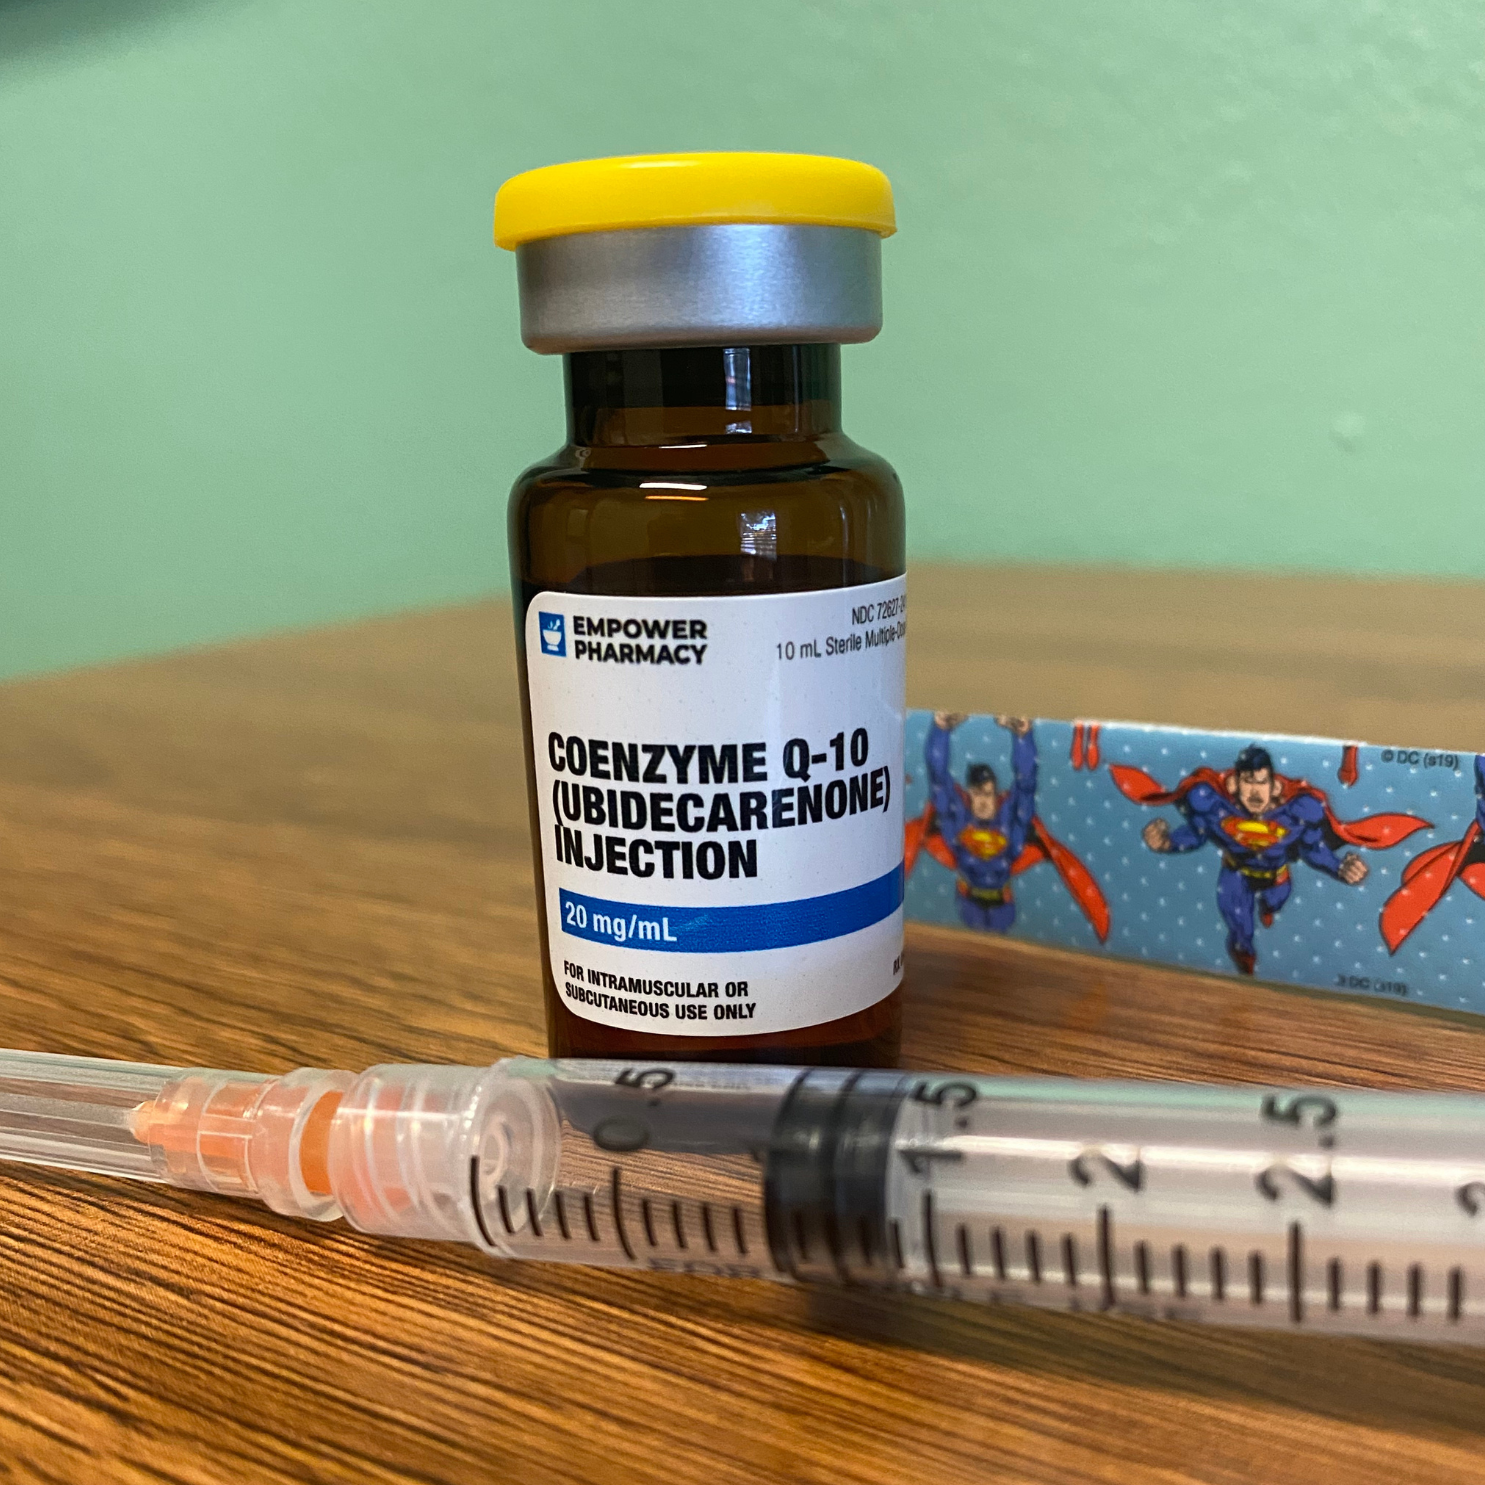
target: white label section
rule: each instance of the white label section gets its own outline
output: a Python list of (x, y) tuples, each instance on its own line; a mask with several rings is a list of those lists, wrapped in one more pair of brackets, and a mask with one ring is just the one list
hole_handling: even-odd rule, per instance
[(903, 929), (903, 734), (905, 699), (905, 581), (900, 579), (843, 589), (762, 596), (641, 599), (542, 593), (529, 605), (525, 633), (552, 971), (565, 1003), (575, 1014), (613, 1026), (673, 1035), (730, 1036), (772, 1033), (829, 1022), (877, 1003), (900, 982)]

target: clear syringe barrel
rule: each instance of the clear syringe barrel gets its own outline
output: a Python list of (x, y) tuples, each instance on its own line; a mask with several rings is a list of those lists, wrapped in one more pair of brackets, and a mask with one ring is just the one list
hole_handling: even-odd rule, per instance
[(772, 1260), (766, 1224), (765, 1184), (770, 1140), (800, 1069), (679, 1063), (673, 1066), (515, 1058), (489, 1069), (395, 1066), (371, 1068), (346, 1092), (330, 1131), (327, 1169), (345, 1218), (362, 1230), (393, 1235), (470, 1241), (502, 1258), (566, 1261), (593, 1265), (784, 1277)]
[[(374, 1068), (346, 1095), (331, 1132), (330, 1172), (349, 1220), (371, 1231), (469, 1240), (501, 1257), (903, 1288), (949, 1298), (1432, 1339), (1485, 1341), (1485, 1099), (1477, 1096), (985, 1078), (973, 1076), (511, 1059), (491, 1070)], [(437, 1118), (425, 1103), (435, 1070), (445, 1083)]]
[(1114, 1309), (1146, 1316), (1386, 1335), (1422, 1340), (1485, 1341), (1485, 1098), (1474, 1095), (937, 1077), (910, 1080), (894, 1121), (884, 1203), (897, 1278), (924, 1292), (1086, 1310)]
[(0, 1158), (104, 1172), (260, 1199), (284, 1214), (347, 1220), (372, 1234), (471, 1242), (497, 1258), (863, 1285), (969, 1300), (1485, 1343), (1485, 1096), (1128, 1083), (752, 1066), (509, 1059), (490, 1068), (383, 1065), (360, 1074), (304, 1069), (278, 1077), (0, 1052)]

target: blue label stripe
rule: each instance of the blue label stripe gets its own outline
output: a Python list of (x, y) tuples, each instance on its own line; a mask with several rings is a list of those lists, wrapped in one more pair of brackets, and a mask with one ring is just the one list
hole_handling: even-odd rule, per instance
[(867, 928), (894, 913), (904, 901), (904, 871), (901, 863), (877, 879), (843, 891), (793, 901), (728, 907), (671, 907), (609, 901), (559, 889), (561, 928), (566, 934), (589, 941), (672, 953), (734, 953), (791, 947), (828, 940)]

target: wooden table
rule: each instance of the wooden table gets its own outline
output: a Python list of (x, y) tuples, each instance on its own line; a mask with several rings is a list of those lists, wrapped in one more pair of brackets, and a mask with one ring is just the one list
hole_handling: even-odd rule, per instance
[[(0, 1169), (0, 1481), (521, 1483), (526, 1481), (889, 1482), (1455, 1482), (1485, 1480), (1485, 1354), (1016, 1312), (769, 1286), (488, 1264), (473, 1251), (368, 1240), (343, 1228), (293, 1224), (246, 1204), (94, 1178)], [(479, 1061), (544, 1049), (508, 610), (495, 604), (381, 620), (0, 687), (0, 1044), (153, 1061), (266, 1070), (407, 1060)], [(1485, 591), (1463, 587), (1076, 572), (917, 572), (910, 668), (914, 703), (1310, 731), (1485, 749)], [(935, 930), (912, 931), (905, 1057), (909, 1065), (1025, 1072), (1485, 1088), (1485, 1026), (1447, 1016), (1095, 961)]]

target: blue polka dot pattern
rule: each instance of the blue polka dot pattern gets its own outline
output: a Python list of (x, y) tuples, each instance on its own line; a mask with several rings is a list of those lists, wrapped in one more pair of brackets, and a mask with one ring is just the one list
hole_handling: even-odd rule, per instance
[[(1355, 750), (1355, 784), (1339, 782), (1346, 746), (1338, 741), (1102, 724), (1097, 768), (1073, 768), (1073, 724), (1039, 720), (1033, 725), (1038, 757), (1037, 815), (1047, 831), (1080, 859), (1102, 888), (1113, 922), (1103, 946), (1051, 862), (1042, 861), (1011, 879), (1016, 908), (1012, 936), (1034, 942), (1235, 975), (1215, 897), (1221, 857), (1211, 845), (1183, 854), (1159, 854), (1146, 847), (1141, 832), (1156, 817), (1175, 829), (1183, 818), (1175, 807), (1151, 808), (1134, 803), (1115, 786), (1109, 764), (1139, 767), (1169, 790), (1198, 768), (1229, 769), (1240, 750), (1255, 743), (1269, 749), (1277, 773), (1306, 781), (1326, 794), (1333, 813), (1344, 822), (1387, 811), (1421, 815), (1431, 826), (1386, 849), (1359, 850), (1370, 871), (1362, 883), (1351, 887), (1299, 861), (1291, 864), (1292, 894), (1270, 926), (1256, 929), (1257, 975), (1260, 979), (1485, 1012), (1485, 903), (1461, 879), (1450, 887), (1396, 952), (1390, 955), (1378, 926), (1382, 906), (1400, 887), (1403, 868), (1426, 849), (1462, 838), (1476, 817), (1473, 755), (1361, 746)], [(924, 922), (961, 927), (956, 874), (922, 851), (907, 882), (907, 915)], [(951, 767), (960, 783), (970, 763), (989, 763), (1003, 781), (1010, 776), (1011, 734), (989, 717), (975, 716), (952, 734)], [(923, 750), (932, 714), (912, 712), (907, 727), (905, 808), (910, 821), (922, 815), (930, 793)]]

